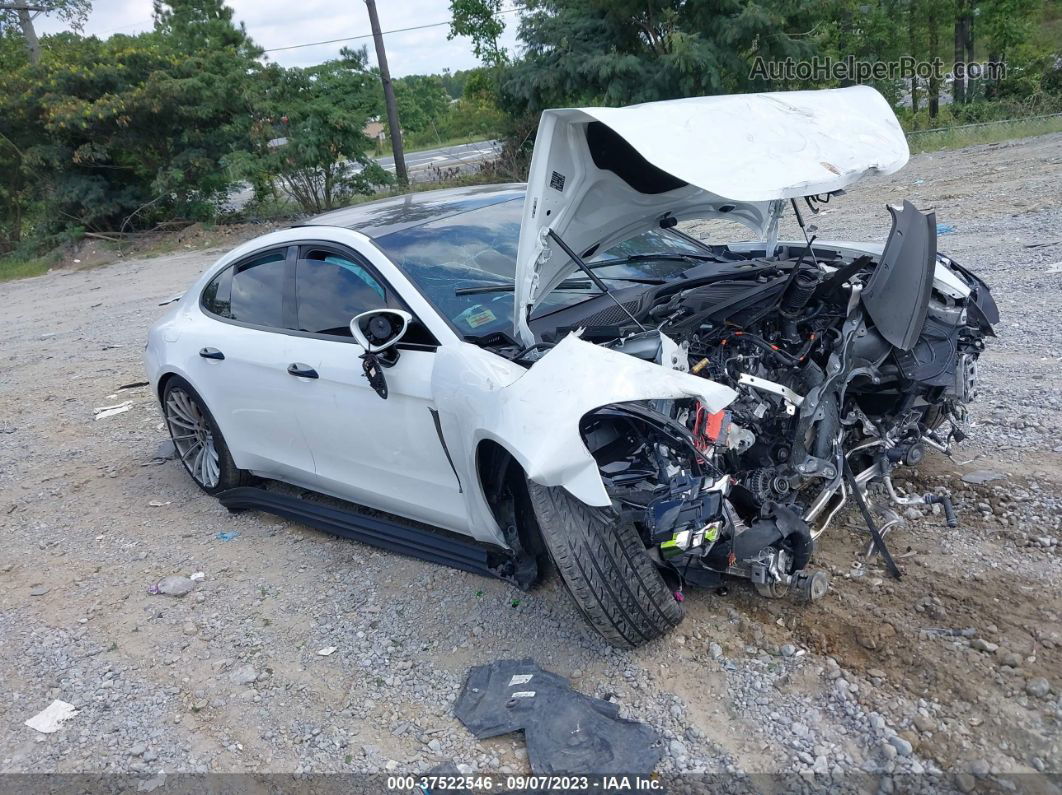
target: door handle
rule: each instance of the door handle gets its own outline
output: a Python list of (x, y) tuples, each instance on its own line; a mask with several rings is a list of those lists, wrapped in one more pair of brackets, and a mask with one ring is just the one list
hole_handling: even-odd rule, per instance
[(203, 358), (207, 359), (224, 360), (225, 358), (224, 354), (218, 349), (210, 347), (204, 347), (199, 351), (199, 355)]
[(288, 366), (287, 371), (290, 375), (303, 378), (317, 379), (319, 377), (317, 371), (308, 365), (301, 363), (293, 363)]

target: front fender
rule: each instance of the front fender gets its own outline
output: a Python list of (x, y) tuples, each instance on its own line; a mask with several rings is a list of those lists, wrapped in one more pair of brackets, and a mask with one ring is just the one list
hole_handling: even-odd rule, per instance
[(463, 482), (478, 484), (468, 510), (475, 524), (486, 516), (491, 527), (496, 526), (479, 488), (475, 470), (475, 446), (484, 439), (496, 441), (513, 455), (531, 479), (543, 486), (561, 486), (587, 505), (604, 507), (611, 504), (596, 463), (580, 436), (580, 420), (590, 411), (609, 404), (658, 399), (698, 398), (710, 412), (720, 411), (737, 396), (729, 387), (592, 344), (570, 334), (527, 370), (472, 345), (440, 348), (433, 373), (433, 388), (446, 441), (460, 450)]

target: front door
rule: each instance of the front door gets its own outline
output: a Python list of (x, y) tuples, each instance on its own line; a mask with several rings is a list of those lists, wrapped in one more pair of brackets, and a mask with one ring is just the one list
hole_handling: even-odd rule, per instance
[(310, 245), (302, 247), (296, 268), (296, 301), (299, 331), (305, 336), (295, 338), (308, 376), (296, 377), (297, 392), (293, 399), (300, 426), (313, 453), (320, 490), (357, 502), (460, 532), (467, 532), (467, 514), (460, 484), (446, 452), (433, 413), (431, 382), (436, 343), (424, 326), (414, 320), (400, 346), (398, 363), (384, 371), (388, 386), (388, 399), (381, 399), (362, 374), (361, 349), (350, 336), (349, 321), (359, 313), (379, 307), (407, 308), (365, 260), (344, 251)]

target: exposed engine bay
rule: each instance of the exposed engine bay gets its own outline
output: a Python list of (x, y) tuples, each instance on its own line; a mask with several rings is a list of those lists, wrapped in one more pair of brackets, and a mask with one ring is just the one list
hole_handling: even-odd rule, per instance
[[(772, 252), (704, 245), (705, 255), (680, 279), (647, 288), (624, 288), (530, 321), (544, 348), (574, 330), (586, 340), (732, 387), (739, 397), (722, 412), (710, 413), (694, 399), (611, 405), (585, 416), (581, 430), (622, 520), (634, 522), (656, 564), (678, 584), (719, 586), (727, 575), (749, 578), (760, 593), (774, 598), (792, 592), (814, 599), (826, 591), (825, 574), (807, 569), (816, 540), (849, 498), (865, 509), (865, 486), (875, 481), (897, 502), (940, 502), (950, 523), (956, 521), (947, 496), (898, 497), (889, 478), (894, 467), (916, 465), (930, 446), (946, 453), (964, 437), (965, 405), (976, 396), (977, 359), (999, 315), (985, 283), (936, 251), (936, 220), (905, 202), (902, 209), (892, 209), (893, 230), (880, 256), (816, 243), (778, 245)], [(873, 536), (880, 534), (864, 509)]]

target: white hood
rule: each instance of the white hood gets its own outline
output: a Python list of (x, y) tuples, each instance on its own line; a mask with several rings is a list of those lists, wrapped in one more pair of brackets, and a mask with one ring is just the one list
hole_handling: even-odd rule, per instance
[(765, 239), (771, 236), (784, 200), (846, 188), (865, 175), (894, 173), (906, 163), (910, 154), (904, 134), (887, 101), (874, 88), (859, 86), (841, 89), (703, 97), (647, 103), (623, 108), (550, 109), (542, 113), (530, 170), (517, 258), (515, 331), (527, 344), (534, 340), (525, 320), (532, 306), (577, 268), (547, 233), (551, 229), (577, 254), (593, 253), (658, 225), (668, 214), (677, 219), (720, 217), (741, 222)]

